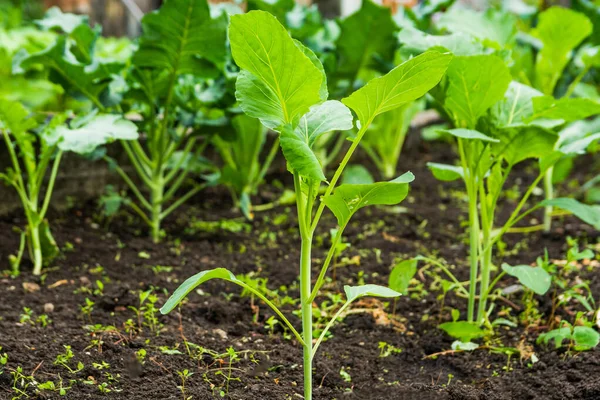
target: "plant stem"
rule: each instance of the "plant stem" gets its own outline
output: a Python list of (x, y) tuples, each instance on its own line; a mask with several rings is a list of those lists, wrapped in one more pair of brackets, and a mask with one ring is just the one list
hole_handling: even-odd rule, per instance
[(37, 276), (41, 275), (42, 266), (43, 262), (43, 256), (41, 246), (41, 242), (39, 232), (39, 224), (33, 224), (30, 220), (29, 225), (31, 236), (31, 243), (33, 250), (34, 265), (33, 274)]
[[(553, 167), (551, 167), (545, 172), (544, 179), (544, 185), (545, 199), (550, 200), (554, 198), (554, 191), (552, 179), (553, 179)], [(550, 232), (551, 228), (553, 207), (551, 206), (546, 206), (544, 213), (544, 232)]]
[(160, 241), (160, 232), (162, 217), (162, 209), (164, 186), (162, 171), (157, 171), (154, 175), (153, 179), (154, 185), (152, 189), (151, 198), (151, 206), (152, 238), (155, 244)]
[(300, 280), (301, 292), (302, 316), (302, 322), (303, 328), (302, 332), (304, 344), (303, 351), (304, 387), (304, 400), (312, 400), (312, 321), (312, 302), (310, 301), (311, 291), (311, 245), (312, 237), (303, 237), (301, 247), (301, 276)]

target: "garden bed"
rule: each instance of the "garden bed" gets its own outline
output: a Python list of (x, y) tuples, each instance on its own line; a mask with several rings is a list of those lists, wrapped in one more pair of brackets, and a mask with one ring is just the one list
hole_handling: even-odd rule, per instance
[[(274, 312), (259, 302), (240, 296), (240, 288), (215, 280), (201, 287), (204, 295), (192, 294), (180, 310), (163, 317), (157, 310), (183, 279), (206, 268), (226, 267), (236, 274), (256, 273), (254, 277), (268, 278), (267, 288), (298, 298), (298, 237), (294, 207), (280, 207), (257, 215), (249, 225), (232, 210), (228, 192), (220, 187), (204, 192), (170, 217), (165, 226), (169, 238), (155, 245), (137, 219), (123, 212), (111, 221), (100, 219), (97, 204), (89, 203), (51, 216), (55, 237), (64, 251), (40, 281), (24, 264), (20, 278), (1, 277), (0, 290), (4, 295), (0, 308), (0, 352), (8, 356), (7, 371), (21, 367), (24, 380), (62, 382), (68, 399), (175, 399), (179, 398), (284, 399), (302, 398), (302, 350), (276, 323), (270, 329), (268, 321)], [(495, 345), (520, 349), (522, 353), (510, 356), (483, 348), (470, 352), (449, 352), (453, 340), (436, 326), (449, 316), (448, 307), (464, 308), (466, 300), (449, 293), (442, 306), (430, 274), (416, 273), (425, 290), (418, 299), (403, 296), (394, 303), (367, 298), (355, 304), (315, 357), (314, 394), (315, 399), (600, 399), (600, 357), (598, 351), (572, 353), (534, 344), (551, 312), (551, 295), (537, 296), (540, 325), (497, 330)], [(404, 153), (398, 171), (411, 170), (417, 177), (402, 208), (371, 208), (360, 211), (343, 236), (352, 244), (344, 254), (348, 265), (336, 268), (336, 281), (325, 285), (326, 293), (340, 293), (343, 284), (357, 284), (360, 280), (385, 285), (394, 260), (434, 253), (456, 267), (454, 272), (461, 280), (468, 279), (466, 232), (460, 224), (467, 216), (460, 184), (438, 183), (425, 166), (428, 161), (449, 162), (455, 157), (444, 143), (413, 143)], [(533, 263), (547, 248), (550, 259), (564, 259), (567, 249), (566, 236), (577, 238), (581, 244), (598, 242), (598, 232), (570, 217), (555, 223), (554, 233), (508, 234), (504, 260), (512, 265)], [(8, 269), (7, 256), (17, 248), (19, 239), (11, 227), (24, 224), (20, 213), (0, 219), (0, 269)], [(211, 232), (201, 231), (193, 221), (216, 221), (234, 218), (239, 232), (221, 229)], [(155, 313), (145, 303), (147, 315), (137, 316), (139, 292), (151, 289), (157, 297)], [(592, 293), (600, 291), (598, 264), (581, 270), (579, 277), (590, 280)], [(0, 374), (0, 399), (14, 397), (12, 374)], [(508, 297), (497, 309), (511, 308), (515, 316), (524, 310), (519, 293)], [(593, 159), (579, 159), (574, 177), (581, 182), (591, 171)], [(530, 175), (521, 167), (507, 187), (522, 188)], [(263, 189), (257, 203), (273, 200), (280, 191), (276, 185)], [(62, 365), (54, 365), (68, 344), (74, 355)], [(281, 162), (278, 171), (266, 180), (289, 179)], [(206, 349), (195, 359), (187, 353), (184, 340), (192, 353), (199, 351), (192, 343)], [(43, 391), (39, 398), (60, 398), (59, 392)], [(324, 227), (335, 228), (334, 217), (328, 213)], [(328, 231), (317, 231), (326, 244), (330, 239)], [(576, 311), (566, 307), (558, 311), (563, 317)], [(283, 308), (289, 316), (297, 307), (289, 304)], [(531, 365), (529, 358), (534, 351), (539, 361)], [(324, 258), (323, 249), (316, 248), (316, 258)], [(191, 373), (181, 388), (184, 371)], [(516, 283), (508, 278), (502, 281), (503, 286)], [(291, 316), (293, 325), (299, 326), (299, 319)], [(52, 322), (38, 318), (45, 314)], [(236, 352), (227, 354), (230, 345)]]

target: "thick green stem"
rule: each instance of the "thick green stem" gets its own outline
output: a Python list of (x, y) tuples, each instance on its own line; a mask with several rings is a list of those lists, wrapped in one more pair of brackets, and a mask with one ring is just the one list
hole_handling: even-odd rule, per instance
[(483, 241), (484, 247), (481, 263), (481, 279), (479, 303), (477, 317), (477, 323), (479, 324), (483, 323), (486, 311), (488, 294), (490, 285), (492, 257), (492, 248), (494, 247), (489, 245), (489, 232), (485, 232), (483, 237), (485, 237)]
[(474, 318), (475, 302), (478, 273), (478, 261), (479, 239), (480, 230), (479, 229), (479, 220), (477, 206), (477, 200), (476, 191), (471, 191), (473, 192), (469, 197), (469, 208), (470, 246), (470, 275), (468, 309), (468, 321), (473, 322)]
[(33, 252), (33, 259), (34, 265), (33, 274), (37, 276), (41, 275), (42, 268), (43, 262), (43, 256), (42, 252), (40, 236), (39, 231), (39, 224), (34, 224), (30, 222), (29, 226), (31, 231), (31, 244)]
[(304, 387), (304, 400), (312, 400), (312, 336), (313, 332), (312, 325), (312, 302), (310, 301), (311, 293), (311, 247), (312, 237), (302, 237), (301, 254), (301, 276), (300, 281), (302, 312), (302, 322), (303, 328), (302, 332), (304, 344), (303, 351)]
[(164, 179), (162, 173), (162, 171), (158, 171), (154, 177), (154, 185), (152, 189), (151, 198), (151, 211), (152, 233), (151, 233), (154, 243), (158, 243), (160, 239), (161, 222), (163, 218), (162, 213), (162, 209), (164, 189)]
[[(544, 183), (545, 199), (550, 200), (554, 198), (554, 189), (552, 180), (553, 178), (553, 166), (546, 171), (544, 178)], [(551, 228), (553, 207), (551, 206), (546, 206), (544, 213), (544, 232), (550, 232)]]

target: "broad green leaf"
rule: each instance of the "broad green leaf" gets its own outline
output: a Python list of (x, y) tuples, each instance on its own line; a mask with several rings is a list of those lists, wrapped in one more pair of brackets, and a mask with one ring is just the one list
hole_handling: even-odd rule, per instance
[(283, 153), (288, 165), (289, 170), (309, 179), (315, 181), (323, 181), (326, 179), (321, 165), (316, 155), (309, 145), (307, 138), (300, 134), (290, 125), (285, 125), (281, 130), (280, 139), (280, 143)]
[(331, 100), (311, 107), (309, 112), (302, 117), (294, 130), (289, 124), (285, 126), (280, 135), (280, 141), (283, 152), (291, 171), (297, 172), (302, 176), (319, 181), (325, 180), (322, 168), (315, 153), (313, 152), (312, 148), (315, 141), (322, 134), (335, 130), (347, 130), (353, 128), (353, 118), (349, 109), (338, 101)]
[(453, 165), (443, 164), (430, 162), (426, 165), (431, 171), (435, 178), (442, 181), (453, 181), (464, 177), (464, 171), (462, 167)]
[(521, 284), (539, 295), (545, 294), (550, 288), (552, 279), (549, 273), (541, 267), (533, 267), (526, 265), (511, 266), (505, 263), (502, 266), (502, 270), (509, 275), (517, 278)]
[(232, 16), (229, 31), (229, 36), (233, 58), (239, 67), (248, 72), (238, 79), (236, 97), (245, 113), (262, 121), (267, 127), (276, 128), (289, 124), (295, 126), (311, 106), (321, 101), (323, 74), (296, 43), (274, 16), (262, 11), (252, 11), (246, 14)]
[(534, 109), (534, 113), (530, 116), (529, 120), (534, 121), (540, 119), (562, 120), (566, 122), (580, 120), (592, 116), (600, 114), (600, 103), (592, 99), (580, 98), (568, 98), (556, 99), (551, 96), (545, 96), (541, 97), (536, 97), (532, 99)]
[(455, 321), (444, 323), (439, 325), (439, 328), (446, 332), (450, 336), (459, 340), (463, 342), (469, 342), (473, 339), (479, 338), (485, 335), (485, 331), (478, 327), (476, 324), (465, 321)]
[(562, 145), (557, 149), (564, 154), (584, 154), (586, 150), (591, 144), (595, 142), (600, 141), (600, 132), (598, 133), (592, 134), (569, 142)]
[(591, 349), (596, 347), (600, 342), (600, 335), (597, 331), (590, 327), (582, 326), (576, 326), (573, 331), (573, 339), (576, 345), (575, 350), (579, 351), (583, 351)]
[(401, 294), (389, 288), (383, 286), (371, 284), (356, 286), (344, 286), (344, 290), (347, 298), (347, 302), (351, 302), (361, 297), (370, 296), (376, 297), (391, 298), (401, 296)]
[(429, 51), (413, 58), (396, 67), (386, 75), (371, 80), (363, 87), (341, 101), (347, 106), (354, 110), (363, 126), (367, 126), (377, 115), (401, 106), (407, 103), (418, 99), (439, 83), (453, 56), (449, 54), (444, 54), (434, 51)]
[(540, 14), (537, 27), (532, 31), (532, 35), (542, 42), (542, 48), (538, 54), (536, 64), (535, 86), (546, 95), (552, 95), (555, 87), (564, 70), (571, 56), (571, 52), (588, 36), (592, 33), (593, 26), (590, 21), (585, 15), (569, 9), (555, 6), (548, 9)]
[(402, 50), (412, 53), (421, 53), (429, 50), (448, 51), (457, 56), (463, 56), (483, 54), (484, 48), (481, 43), (472, 37), (466, 34), (460, 33), (445, 35), (431, 35), (421, 31), (411, 28), (404, 28), (399, 32), (398, 37), (399, 44), (402, 46)]
[(199, 76), (209, 76), (214, 75), (214, 66), (222, 66), (226, 58), (226, 27), (227, 19), (225, 15), (215, 19), (211, 18), (207, 0), (169, 0), (164, 3), (159, 10), (146, 14), (142, 20), (143, 33), (141, 37), (139, 47), (133, 56), (133, 63), (136, 67), (158, 69), (168, 71), (170, 75), (191, 74)]
[(555, 348), (560, 348), (565, 340), (572, 340), (572, 334), (571, 327), (562, 327), (564, 328), (555, 329), (540, 335), (537, 340), (537, 343), (543, 342), (545, 344), (549, 344), (549, 342), (553, 340), (555, 344)]
[(413, 278), (417, 271), (417, 267), (418, 261), (415, 259), (411, 259), (409, 260), (405, 260), (396, 264), (393, 268), (391, 272), (389, 277), (389, 281), (388, 285), (391, 289), (403, 294), (406, 294), (411, 279)]
[(476, 130), (470, 129), (456, 128), (458, 129), (439, 130), (443, 133), (445, 133), (461, 139), (470, 140), (477, 140), (485, 142), (497, 143), (499, 140), (486, 135)]
[(587, 205), (571, 198), (556, 198), (554, 199), (544, 200), (537, 206), (551, 206), (559, 208), (572, 213), (573, 214), (584, 222), (592, 226), (596, 229), (600, 229), (600, 206)]
[(35, 21), (35, 24), (41, 28), (47, 30), (51, 30), (57, 28), (66, 33), (71, 33), (79, 26), (83, 24), (88, 24), (89, 18), (84, 15), (78, 15), (70, 13), (63, 13), (59, 7), (54, 6), (49, 9), (48, 10), (43, 18)]
[(454, 57), (448, 68), (447, 75), (447, 83), (444, 102), (444, 107), (454, 121), (456, 126), (473, 129), (476, 125), (478, 120), (490, 107), (503, 98), (506, 91), (511, 81), (511, 76), (508, 68), (502, 59), (494, 55), (477, 55), (475, 56), (466, 56)]
[(0, 129), (7, 129), (14, 135), (20, 134), (29, 130), (37, 125), (36, 119), (32, 118), (29, 111), (24, 106), (17, 102), (0, 99)]
[(64, 151), (72, 151), (81, 154), (88, 154), (95, 150), (97, 147), (116, 140), (134, 140), (138, 139), (137, 126), (132, 122), (124, 119), (117, 115), (99, 115), (94, 117), (88, 122), (79, 128), (71, 129), (64, 125), (56, 128), (52, 134), (52, 136), (58, 143), (59, 148)]
[(332, 131), (341, 131), (348, 130), (353, 128), (353, 117), (350, 111), (345, 105), (338, 101), (330, 100), (318, 105), (312, 106), (309, 112), (303, 116), (295, 130), (298, 135), (303, 137), (312, 148), (316, 139), (323, 134)]
[(374, 183), (373, 177), (369, 171), (363, 165), (357, 164), (349, 165), (344, 169), (342, 177), (342, 184), (370, 184)]
[(394, 205), (400, 203), (407, 196), (409, 188), (409, 183), (414, 180), (414, 175), (408, 172), (391, 181), (368, 184), (347, 184), (341, 185), (334, 190), (333, 194), (324, 199), (325, 205), (333, 212), (337, 219), (339, 226), (344, 227), (348, 222), (353, 214), (363, 207), (370, 205)]
[(530, 158), (539, 159), (552, 155), (558, 137), (554, 132), (533, 126), (517, 129), (508, 129), (500, 131), (496, 135), (501, 142), (493, 146), (493, 153), (498, 157), (504, 158), (508, 164), (513, 165)]
[(527, 121), (532, 117), (534, 113), (533, 98), (543, 96), (543, 94), (527, 85), (512, 81), (509, 86), (502, 100), (494, 104), (490, 111), (491, 119), (494, 126), (501, 129), (505, 128), (520, 127), (526, 125)]
[(43, 65), (55, 71), (58, 75), (57, 80), (61, 84), (68, 90), (82, 94), (99, 105), (98, 98), (100, 94), (107, 86), (110, 81), (110, 76), (112, 72), (116, 72), (97, 64), (86, 66), (78, 62), (72, 53), (67, 49), (66, 44), (67, 38), (64, 36), (59, 36), (53, 45), (42, 51), (30, 55), (23, 51), (19, 52), (13, 59), (13, 73), (23, 73), (28, 70), (33, 69), (38, 65)]
[(571, 123), (559, 131), (559, 140), (557, 144), (559, 148), (577, 140), (583, 139), (587, 136), (600, 132), (600, 116), (593, 119), (579, 120)]
[(240, 284), (241, 283), (231, 272), (224, 268), (217, 268), (215, 269), (203, 271), (189, 278), (180, 285), (159, 311), (163, 314), (167, 314), (173, 310), (176, 306), (180, 304), (187, 295), (199, 285), (211, 279), (222, 279), (231, 282)]
[(489, 7), (486, 12), (479, 12), (469, 9), (457, 7), (452, 7), (451, 9), (442, 14), (437, 25), (440, 28), (445, 29), (451, 32), (467, 34), (479, 39), (486, 44), (501, 49), (510, 44), (514, 39), (517, 33), (516, 18), (512, 15)]
[(327, 84), (327, 77), (326, 72), (323, 65), (313, 50), (312, 50), (299, 41), (294, 38), (294, 42), (299, 49), (306, 55), (316, 68), (321, 72), (322, 78), (321, 86), (319, 92), (320, 100), (323, 101), (327, 100), (328, 96), (329, 96)]
[(363, 0), (361, 8), (355, 13), (340, 21), (340, 34), (336, 44), (339, 59), (337, 73), (343, 76), (354, 80), (358, 77), (361, 70), (373, 63), (376, 56), (380, 59), (389, 62), (393, 61), (393, 55), (396, 45), (396, 40), (394, 34), (398, 29), (392, 18), (390, 9), (376, 4), (370, 0)]

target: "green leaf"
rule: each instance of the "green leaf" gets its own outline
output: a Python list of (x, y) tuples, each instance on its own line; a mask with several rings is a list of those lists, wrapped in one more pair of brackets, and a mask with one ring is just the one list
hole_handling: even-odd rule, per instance
[(573, 339), (576, 345), (575, 348), (576, 351), (582, 351), (591, 349), (596, 347), (600, 342), (600, 335), (597, 331), (590, 327), (582, 326), (576, 326), (573, 331)]
[(542, 97), (536, 97), (532, 99), (534, 112), (529, 119), (531, 121), (538, 119), (546, 119), (561, 120), (566, 122), (584, 119), (591, 116), (600, 114), (600, 103), (591, 99), (583, 98), (568, 98), (556, 99), (551, 96), (544, 96)]
[(342, 179), (342, 184), (370, 184), (374, 183), (373, 177), (366, 167), (357, 163), (352, 165), (347, 165), (343, 172)]
[(600, 206), (587, 205), (571, 198), (557, 198), (553, 199), (545, 200), (537, 205), (541, 207), (546, 206), (551, 206), (559, 208), (572, 213), (573, 214), (584, 222), (592, 226), (596, 229), (600, 229)]
[(520, 283), (537, 294), (542, 295), (546, 293), (550, 289), (551, 283), (551, 277), (549, 273), (541, 267), (533, 267), (526, 265), (511, 266), (505, 263), (502, 266), (502, 270), (509, 275), (517, 278)]
[(298, 173), (299, 175), (315, 181), (322, 181), (326, 180), (322, 167), (316, 155), (308, 144), (308, 139), (301, 135), (289, 125), (285, 125), (281, 131), (280, 138), (280, 143), (282, 150), (290, 171)]
[(217, 268), (215, 269), (203, 271), (189, 278), (180, 285), (159, 311), (163, 314), (167, 314), (173, 310), (189, 293), (202, 283), (212, 279), (222, 279), (231, 282), (240, 284), (241, 283), (231, 272), (224, 268)]
[(67, 38), (64, 36), (59, 36), (53, 45), (42, 51), (30, 55), (24, 50), (20, 51), (13, 59), (13, 73), (18, 74), (23, 73), (28, 70), (33, 69), (38, 65), (43, 65), (55, 71), (58, 75), (56, 80), (68, 90), (82, 94), (95, 103), (96, 105), (102, 107), (98, 99), (100, 94), (107, 86), (110, 81), (110, 75), (113, 71), (99, 64), (95, 64), (87, 66), (79, 63), (72, 53), (67, 49), (66, 44)]
[(438, 84), (445, 72), (452, 58), (452, 55), (429, 51), (411, 59), (401, 64), (385, 75), (371, 80), (363, 87), (341, 101), (346, 105), (354, 110), (363, 126), (368, 125), (377, 115), (396, 108), (421, 97)]
[(571, 57), (571, 52), (588, 36), (592, 33), (593, 26), (590, 21), (585, 15), (569, 9), (554, 6), (539, 14), (538, 26), (532, 31), (532, 35), (542, 42), (542, 48), (537, 55), (535, 81), (535, 86), (546, 95), (552, 95), (556, 85)]
[(455, 123), (456, 127), (464, 127), (472, 129), (476, 126), (478, 119), (495, 103), (502, 99), (511, 81), (511, 76), (508, 68), (502, 59), (494, 55), (477, 55), (475, 56), (466, 56), (454, 57), (448, 68), (447, 75), (447, 84), (445, 94), (444, 107)]
[(280, 139), (281, 146), (289, 168), (293, 172), (297, 172), (300, 176), (319, 181), (325, 180), (324, 173), (316, 155), (312, 149), (316, 139), (321, 135), (334, 130), (347, 130), (353, 128), (353, 118), (349, 109), (338, 101), (331, 100), (311, 107), (309, 112), (302, 117), (294, 130), (290, 125), (286, 125), (281, 132)]
[(143, 33), (140, 39), (140, 44), (132, 59), (134, 66), (141, 68), (149, 68), (168, 71), (170, 75), (191, 74), (199, 76), (214, 76), (215, 66), (221, 67), (224, 63), (226, 58), (226, 25), (227, 19), (225, 15), (215, 19), (211, 18), (207, 0), (169, 0), (163, 4), (159, 10), (146, 14), (142, 20)]
[(294, 127), (311, 106), (321, 101), (323, 74), (296, 43), (274, 16), (262, 11), (252, 11), (246, 14), (231, 16), (229, 36), (233, 58), (239, 67), (248, 72), (239, 75), (236, 87), (236, 97), (245, 113), (262, 121), (267, 127), (276, 128), (289, 124)]
[(481, 43), (477, 41), (471, 36), (462, 33), (458, 33), (447, 35), (431, 35), (413, 28), (403, 28), (398, 35), (398, 39), (403, 51), (407, 51), (412, 54), (424, 52), (428, 50), (448, 51), (457, 56), (463, 56), (483, 54), (484, 49)]
[(84, 15), (78, 15), (70, 13), (63, 13), (59, 7), (54, 6), (49, 9), (48, 10), (43, 18), (35, 21), (35, 24), (41, 28), (47, 30), (51, 30), (57, 28), (66, 33), (71, 33), (79, 26), (83, 24), (88, 24), (89, 18)]
[(457, 128), (457, 129), (440, 130), (440, 132), (448, 134), (461, 139), (470, 140), (477, 140), (485, 142), (498, 143), (499, 140), (486, 135), (476, 130), (470, 129)]
[[(394, 34), (398, 29), (392, 18), (390, 8), (378, 5), (370, 0), (363, 0), (361, 8), (356, 12), (342, 20), (339, 24), (341, 31), (336, 43), (336, 49), (338, 53), (338, 68), (336, 72), (342, 76), (355, 80), (363, 68), (368, 68), (374, 61), (375, 57), (388, 62), (392, 62), (396, 43)], [(378, 34), (369, 34), (374, 31)]]
[(409, 260), (405, 260), (398, 263), (394, 266), (391, 273), (390, 273), (388, 286), (393, 290), (403, 294), (406, 294), (411, 279), (413, 278), (417, 271), (417, 267), (418, 261), (415, 259), (411, 259)]
[(558, 150), (565, 154), (584, 154), (586, 150), (591, 144), (595, 142), (600, 141), (600, 132), (594, 134), (588, 135), (584, 137), (571, 141), (560, 146)]
[(134, 123), (123, 118), (117, 115), (98, 115), (82, 126), (74, 129), (70, 129), (64, 125), (57, 127), (51, 135), (54, 141), (58, 141), (59, 148), (64, 151), (72, 151), (81, 154), (88, 154), (95, 150), (97, 147), (116, 140), (134, 140), (138, 139), (137, 127)]
[(400, 203), (407, 196), (409, 188), (408, 184), (414, 180), (414, 175), (408, 172), (391, 181), (368, 184), (347, 184), (341, 185), (329, 196), (324, 199), (325, 205), (333, 212), (337, 219), (339, 226), (344, 227), (355, 212), (368, 205), (394, 205)]
[(498, 49), (502, 49), (513, 41), (517, 33), (516, 18), (512, 15), (489, 7), (486, 12), (478, 12), (470, 9), (454, 7), (441, 15), (437, 26), (450, 32), (467, 34), (479, 39), (485, 44), (490, 45)]
[[(504, 158), (509, 165), (514, 165), (526, 159), (534, 158), (535, 159), (547, 158), (553, 155), (553, 150), (559, 137), (553, 132), (533, 126), (519, 129), (509, 129), (498, 132), (497, 137), (501, 142), (493, 147), (493, 153), (498, 157)], [(558, 160), (553, 157), (554, 162)]]
[(565, 340), (571, 340), (572, 336), (571, 327), (565, 327), (549, 331), (540, 335), (537, 340), (537, 343), (543, 342), (545, 344), (549, 344), (550, 341), (553, 340), (555, 344), (555, 348), (560, 348)]
[(473, 339), (479, 338), (485, 335), (485, 331), (478, 327), (476, 324), (465, 321), (457, 321), (453, 322), (447, 322), (439, 325), (439, 328), (446, 332), (450, 336), (459, 340), (465, 343), (469, 342)]
[(312, 106), (309, 112), (303, 116), (295, 130), (299, 136), (302, 136), (308, 143), (311, 148), (314, 144), (316, 139), (323, 134), (332, 131), (345, 131), (353, 128), (353, 117), (350, 111), (345, 105), (338, 101), (330, 100), (318, 105)]
[(506, 128), (521, 127), (526, 125), (528, 120), (530, 120), (534, 113), (533, 98), (543, 96), (543, 94), (527, 85), (513, 81), (512, 80), (502, 100), (494, 104), (490, 111), (491, 119), (494, 126), (501, 129)]
[(38, 125), (35, 119), (31, 117), (30, 113), (24, 106), (17, 102), (0, 99), (0, 128), (9, 130), (13, 135), (17, 135), (26, 132), (36, 126)]
[(442, 181), (452, 181), (464, 178), (464, 172), (463, 168), (459, 166), (451, 165), (430, 162), (426, 165), (431, 171), (435, 178)]
[(370, 296), (376, 297), (391, 298), (401, 296), (401, 294), (389, 288), (383, 286), (371, 284), (356, 286), (344, 286), (344, 290), (347, 298), (347, 303), (351, 302), (361, 297)]

